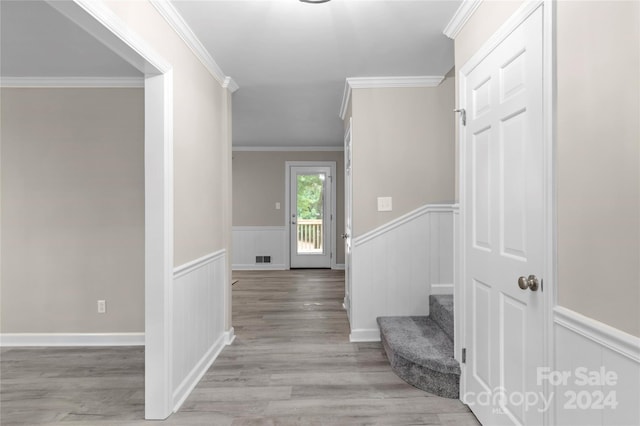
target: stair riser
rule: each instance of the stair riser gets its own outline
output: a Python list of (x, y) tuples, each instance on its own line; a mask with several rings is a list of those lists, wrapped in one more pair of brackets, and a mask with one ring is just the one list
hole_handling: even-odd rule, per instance
[[(454, 340), (454, 317), (452, 307), (452, 296), (430, 296), (430, 318), (432, 318), (452, 341)], [(446, 301), (446, 305), (440, 301)]]
[(383, 347), (392, 368), (397, 375), (405, 381), (415, 387), (425, 391), (442, 397), (459, 399), (459, 374), (448, 374), (434, 371), (416, 364), (398, 355), (391, 350), (383, 336), (382, 341)]

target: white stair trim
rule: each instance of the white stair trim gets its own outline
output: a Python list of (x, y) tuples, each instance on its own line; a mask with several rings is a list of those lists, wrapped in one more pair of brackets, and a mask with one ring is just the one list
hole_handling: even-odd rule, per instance
[(453, 212), (457, 208), (451, 204), (428, 204), (410, 212), (360, 236), (353, 238), (353, 245), (356, 247), (368, 241), (378, 237), (400, 226), (413, 220), (418, 217), (428, 213), (437, 212)]
[(380, 330), (377, 328), (373, 329), (358, 329), (352, 330), (349, 336), (349, 340), (353, 343), (358, 342), (377, 342), (381, 341), (380, 334)]

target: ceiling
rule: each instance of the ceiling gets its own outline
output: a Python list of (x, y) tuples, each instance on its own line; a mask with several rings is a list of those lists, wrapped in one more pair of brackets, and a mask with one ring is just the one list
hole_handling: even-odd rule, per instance
[[(453, 42), (441, 33), (460, 5), (461, 0), (336, 0), (320, 4), (303, 3), (296, 0), (171, 0), (172, 4), (226, 75), (233, 77), (241, 88), (233, 96), (233, 146), (264, 147), (336, 147), (342, 145), (343, 125), (339, 114), (346, 77), (442, 76), (453, 67)], [(141, 73), (45, 2), (0, 0), (0, 72), (3, 77), (139, 77)]]
[(0, 74), (5, 77), (142, 77), (141, 73), (74, 23), (43, 1), (36, 0), (24, 1), (0, 0)]
[(453, 42), (441, 33), (460, 5), (460, 0), (437, 1), (433, 0), (336, 0), (320, 4), (303, 3), (296, 0), (172, 0), (174, 6), (226, 75), (233, 77), (240, 87), (233, 97), (233, 142), (235, 146), (342, 146), (343, 125), (339, 115), (346, 77), (443, 76), (453, 67)]

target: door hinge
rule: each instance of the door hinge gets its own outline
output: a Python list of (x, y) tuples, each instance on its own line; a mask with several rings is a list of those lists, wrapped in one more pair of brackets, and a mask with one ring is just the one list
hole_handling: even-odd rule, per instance
[(466, 362), (466, 348), (463, 348), (461, 352), (461, 360), (464, 365)]
[(462, 121), (462, 125), (465, 126), (466, 126), (466, 110), (464, 109), (455, 109), (454, 112), (462, 114), (460, 116)]
[(540, 291), (543, 292), (544, 288), (544, 281), (542, 278), (540, 281)]

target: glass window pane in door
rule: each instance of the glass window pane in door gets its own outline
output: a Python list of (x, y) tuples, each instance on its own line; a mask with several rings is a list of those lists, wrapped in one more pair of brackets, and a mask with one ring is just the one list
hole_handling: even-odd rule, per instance
[(324, 254), (323, 236), (324, 220), (323, 214), (324, 212), (324, 183), (327, 176), (323, 173), (317, 173), (313, 174), (298, 174), (296, 183), (297, 201), (297, 254)]

